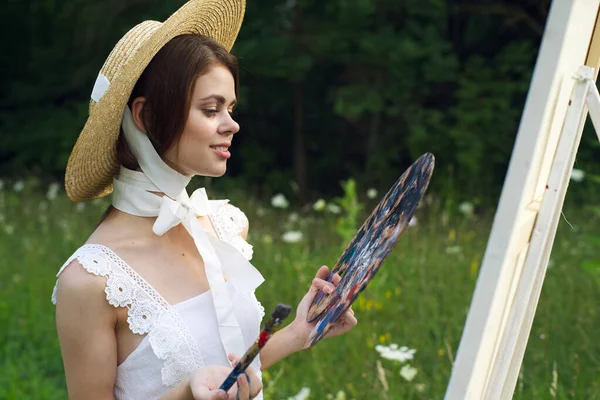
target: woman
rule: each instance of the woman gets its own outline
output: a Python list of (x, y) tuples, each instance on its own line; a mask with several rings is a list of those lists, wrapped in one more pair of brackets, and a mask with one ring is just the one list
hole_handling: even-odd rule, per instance
[[(327, 267), (320, 268), (307, 294), (298, 306), (294, 321), (274, 335), (248, 370), (228, 394), (218, 389), (234, 363), (257, 337), (264, 313), (253, 292), (264, 278), (249, 262), (253, 248), (245, 241), (249, 226), (244, 213), (225, 201), (209, 201), (203, 188), (189, 197), (185, 188), (193, 175), (218, 177), (225, 173), (229, 147), (240, 126), (230, 116), (237, 101), (238, 72), (236, 59), (228, 53), (239, 30), (244, 12), (244, 0), (223, 1), (190, 1), (164, 23), (147, 21), (136, 26), (119, 41), (104, 64), (92, 93), (89, 117), (68, 161), (65, 182), (67, 193), (75, 201), (86, 201), (113, 192), (112, 207), (88, 240), (61, 268), (53, 297), (69, 395), (73, 399), (193, 399), (262, 398), (260, 370), (305, 347), (306, 340), (313, 325), (306, 322), (308, 308), (319, 289), (331, 294), (334, 286), (324, 280), (328, 275)], [(329, 336), (342, 334), (357, 323), (350, 309)]]

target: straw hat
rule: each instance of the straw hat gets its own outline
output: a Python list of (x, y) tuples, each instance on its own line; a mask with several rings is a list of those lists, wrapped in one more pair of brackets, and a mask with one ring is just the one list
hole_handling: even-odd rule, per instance
[(174, 37), (184, 34), (202, 34), (214, 40), (230, 51), (240, 29), (245, 10), (245, 0), (190, 0), (163, 23), (155, 21), (145, 21), (137, 25), (123, 36), (110, 53), (101, 70), (93, 90), (88, 119), (73, 149), (68, 161), (65, 178), (65, 186), (68, 196), (75, 202), (86, 201), (102, 197), (112, 192), (112, 180), (119, 169), (116, 154), (116, 146), (120, 131), (120, 126), (124, 110), (131, 93), (138, 79), (156, 53)]

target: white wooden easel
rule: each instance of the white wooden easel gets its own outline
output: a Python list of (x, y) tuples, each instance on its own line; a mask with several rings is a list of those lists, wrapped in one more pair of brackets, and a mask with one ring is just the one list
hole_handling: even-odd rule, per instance
[(555, 0), (552, 5), (502, 193), (446, 394), (445, 400), (491, 400), (512, 398), (532, 324), (566, 192), (588, 110), (596, 131), (600, 139), (600, 98), (595, 82), (600, 61), (599, 0)]

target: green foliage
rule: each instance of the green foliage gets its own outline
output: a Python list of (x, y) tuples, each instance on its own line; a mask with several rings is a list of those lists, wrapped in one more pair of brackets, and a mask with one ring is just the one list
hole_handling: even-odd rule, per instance
[[(495, 201), (504, 177), (529, 81), (548, 4), (534, 7), (509, 0), (495, 0), (480, 6), (470, 6), (472, 2), (433, 0), (333, 0), (325, 2), (310, 0), (248, 2), (245, 20), (233, 51), (240, 59), (242, 84), (237, 118), (242, 126), (230, 164), (230, 173), (257, 193), (283, 192), (291, 180), (306, 176), (306, 182), (299, 182), (302, 198), (339, 195), (337, 182), (351, 175), (359, 182), (382, 189), (389, 187), (412, 161), (427, 150), (437, 155), (436, 177), (431, 186), (439, 191), (447, 189), (446, 179), (452, 179), (462, 197), (481, 196), (486, 202)], [(3, 139), (0, 149), (0, 176), (32, 174), (61, 177), (69, 151), (86, 120), (86, 106), (95, 78), (111, 48), (129, 28), (145, 19), (165, 20), (184, 0), (107, 0), (103, 2), (34, 0), (26, 2), (10, 1), (2, 11), (11, 22), (0, 27), (4, 53), (11, 55), (0, 79), (0, 131)], [(597, 159), (587, 145), (593, 142), (589, 136), (584, 136), (583, 159), (597, 167)], [(309, 161), (305, 164), (293, 162), (300, 156)]]
[(342, 240), (342, 245), (344, 249), (357, 232), (362, 222), (359, 218), (364, 205), (359, 202), (357, 192), (355, 179), (349, 179), (340, 183), (344, 192), (344, 197), (336, 199), (342, 209), (342, 215), (337, 219), (336, 226), (336, 231)]
[[(441, 399), (444, 395), (491, 224), (491, 218), (474, 215), (467, 220), (451, 210), (424, 202), (417, 212), (418, 225), (407, 230), (372, 282), (353, 305), (360, 324), (347, 335), (322, 341), (316, 348), (298, 353), (272, 367), (264, 374), (265, 400), (281, 400), (295, 395), (304, 387), (311, 388), (309, 399)], [(81, 206), (71, 203), (62, 191), (57, 194), (38, 181), (21, 182), (3, 182), (0, 197), (0, 333), (0, 398), (8, 400), (27, 399), (51, 400), (67, 398), (63, 367), (55, 328), (54, 311), (50, 298), (57, 270), (92, 231), (106, 206), (105, 199)], [(600, 357), (600, 346), (594, 338), (600, 335), (598, 300), (600, 288), (587, 272), (576, 267), (597, 256), (598, 242), (591, 239), (597, 233), (598, 217), (569, 202), (564, 211), (574, 229), (564, 222), (560, 225), (514, 398), (520, 400), (551, 398), (548, 393), (555, 373), (558, 377), (556, 389), (560, 398), (599, 399), (600, 369), (595, 361)], [(295, 304), (302, 298), (319, 266), (335, 260), (340, 251), (336, 220), (329, 213), (301, 211), (293, 227), (302, 231), (306, 239), (296, 243), (284, 243), (279, 237), (283, 223), (294, 211), (287, 209), (273, 209), (240, 191), (214, 192), (210, 196), (227, 197), (246, 212), (250, 220), (250, 236), (254, 249), (253, 262), (267, 279), (258, 289), (257, 296), (268, 310), (279, 302)], [(380, 358), (374, 347), (378, 344), (389, 345), (393, 343), (417, 350), (410, 365), (418, 370), (411, 382), (399, 376), (398, 367)], [(357, 210), (357, 185), (348, 180), (344, 185), (347, 195), (343, 196), (346, 211)]]

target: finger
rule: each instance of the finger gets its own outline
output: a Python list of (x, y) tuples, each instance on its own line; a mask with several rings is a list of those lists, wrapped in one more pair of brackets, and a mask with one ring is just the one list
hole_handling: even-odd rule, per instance
[(238, 390), (237, 399), (241, 400), (245, 400), (250, 399), (250, 386), (245, 374), (242, 374), (238, 377), (237, 382)]
[(335, 289), (335, 285), (325, 280), (318, 278), (314, 278), (312, 282), (312, 286), (314, 286), (317, 290), (321, 290), (326, 294), (332, 294)]
[(322, 279), (327, 280), (329, 276), (329, 269), (326, 265), (322, 265), (317, 272), (316, 277)]
[(345, 325), (345, 327), (354, 327), (356, 324), (357, 326), (357, 320), (355, 316), (354, 315), (347, 312), (346, 312), (344, 316), (343, 321)]
[(221, 390), (212, 390), (210, 395), (209, 400), (228, 400), (228, 395), (225, 391)]
[(330, 336), (336, 336), (346, 332), (356, 325), (357, 325), (357, 319), (353, 316), (345, 316), (340, 319), (335, 323), (330, 332)]
[(249, 368), (247, 368), (245, 372), (250, 388), (250, 393), (251, 397), (255, 397), (262, 389), (262, 384), (260, 380), (254, 371), (250, 366)]
[(332, 280), (334, 284), (335, 285), (337, 286), (341, 280), (341, 276), (337, 273), (335, 273), (333, 277), (333, 280)]
[(312, 282), (308, 292), (306, 296), (303, 301), (310, 303), (312, 303), (317, 295), (317, 293), (321, 290), (322, 286), (321, 282), (325, 282), (329, 275), (329, 270), (327, 266), (322, 266), (317, 272), (315, 277)]
[(357, 324), (357, 320), (355, 316), (349, 311), (347, 311), (336, 321), (335, 325), (343, 329), (347, 329), (356, 325)]
[(227, 395), (226, 399), (231, 400), (236, 400), (242, 398), (239, 392), (239, 385), (236, 380), (236, 383), (232, 385), (232, 387), (227, 391)]
[(234, 367), (240, 360), (240, 359), (237, 355), (233, 354), (228, 354), (228, 358), (232, 367)]
[(221, 390), (210, 390), (207, 386), (202, 386), (193, 391), (193, 396), (195, 400), (228, 400), (228, 395), (225, 391)]

